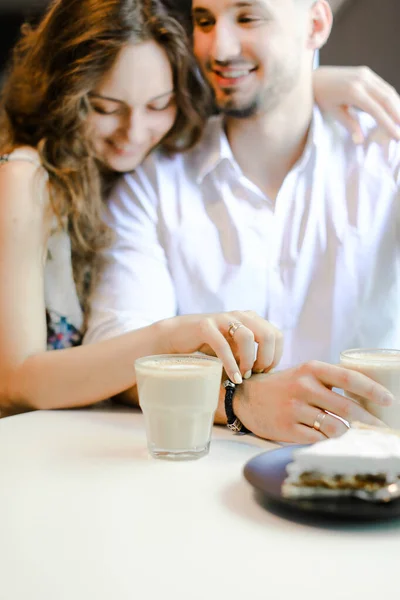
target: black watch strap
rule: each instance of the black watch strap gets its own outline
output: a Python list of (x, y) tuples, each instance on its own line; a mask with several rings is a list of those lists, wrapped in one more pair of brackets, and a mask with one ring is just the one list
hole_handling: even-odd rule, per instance
[(233, 400), (236, 389), (236, 385), (228, 379), (223, 383), (225, 390), (225, 409), (227, 420), (227, 427), (235, 433), (239, 433), (246, 434), (250, 432), (236, 416), (233, 409)]

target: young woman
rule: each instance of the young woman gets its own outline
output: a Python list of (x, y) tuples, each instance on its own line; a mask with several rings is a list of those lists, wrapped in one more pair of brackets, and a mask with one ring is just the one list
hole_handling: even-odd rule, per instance
[[(134, 359), (148, 354), (213, 351), (222, 359), (228, 375), (237, 382), (253, 368), (262, 372), (278, 363), (282, 347), (282, 338), (272, 325), (251, 312), (178, 317), (90, 346), (80, 346), (88, 313), (90, 291), (100, 267), (97, 252), (110, 243), (110, 234), (102, 219), (103, 197), (116, 174), (134, 169), (153, 148), (161, 144), (167, 152), (184, 151), (197, 142), (208, 113), (209, 99), (180, 24), (161, 10), (153, 17), (153, 4), (135, 0), (55, 0), (36, 29), (27, 28), (15, 50), (11, 69), (3, 91), (0, 128), (0, 303), (0, 407), (5, 413), (30, 408), (58, 408), (88, 405), (122, 392), (135, 384)], [(329, 92), (349, 74), (324, 73), (323, 89)], [(139, 63), (144, 67), (139, 78), (130, 78), (131, 65)], [(354, 103), (352, 87), (340, 100), (340, 105)], [(394, 126), (386, 112), (381, 119)], [(258, 352), (254, 362), (254, 341), (258, 342)]]

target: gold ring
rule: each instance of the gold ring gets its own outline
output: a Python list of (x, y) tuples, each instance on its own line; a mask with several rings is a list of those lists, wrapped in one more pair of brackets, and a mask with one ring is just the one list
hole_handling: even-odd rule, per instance
[(326, 412), (325, 411), (318, 413), (318, 414), (314, 422), (313, 427), (316, 431), (320, 431), (321, 429), (322, 424), (326, 416)]
[(230, 322), (228, 326), (228, 332), (231, 337), (234, 337), (234, 335), (239, 328), (243, 327), (243, 325), (241, 322), (237, 321), (235, 322)]

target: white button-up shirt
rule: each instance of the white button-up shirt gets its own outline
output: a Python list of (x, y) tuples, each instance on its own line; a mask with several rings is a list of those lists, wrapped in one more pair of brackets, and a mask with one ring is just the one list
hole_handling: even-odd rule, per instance
[(86, 341), (91, 342), (107, 338), (176, 314), (252, 309), (273, 322), (285, 334), (284, 366), (312, 359), (338, 362), (340, 350), (353, 347), (400, 347), (400, 233), (399, 228), (400, 144), (387, 138), (366, 116), (361, 115), (368, 141), (357, 147), (343, 127), (315, 109), (305, 153), (285, 179), (274, 203), (244, 176), (234, 158), (219, 118), (212, 119), (200, 144), (191, 152), (169, 158), (155, 152), (140, 169), (121, 180), (111, 196), (109, 218), (117, 236), (116, 244), (107, 252), (108, 266), (94, 296)]

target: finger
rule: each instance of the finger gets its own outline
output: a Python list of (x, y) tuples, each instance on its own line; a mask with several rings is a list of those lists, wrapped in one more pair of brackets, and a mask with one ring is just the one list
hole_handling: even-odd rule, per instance
[(315, 408), (328, 411), (344, 419), (350, 423), (358, 420), (364, 423), (379, 427), (383, 425), (380, 421), (355, 401), (339, 394), (327, 388), (319, 382), (310, 378), (310, 380), (304, 388), (303, 396), (299, 398), (314, 408), (313, 414), (315, 414)]
[(373, 72), (373, 76), (370, 81), (369, 86), (367, 83), (367, 88), (370, 92), (377, 100), (381, 106), (385, 109), (395, 124), (400, 126), (400, 97), (394, 87), (389, 84), (377, 74)]
[(338, 417), (325, 411), (319, 407), (311, 406), (304, 403), (300, 411), (299, 417), (300, 423), (313, 428), (317, 418), (320, 423), (320, 427), (319, 431), (327, 437), (327, 438), (338, 437), (343, 434), (348, 430), (348, 426)]
[(246, 311), (238, 315), (244, 325), (249, 328), (253, 332), (255, 340), (258, 346), (256, 359), (253, 365), (253, 371), (259, 373), (269, 370), (278, 364), (281, 358), (283, 351), (283, 336), (282, 332), (269, 322), (261, 317), (256, 313), (252, 311)]
[(271, 324), (267, 322), (268, 328), (265, 328), (259, 338), (256, 335), (256, 340), (258, 343), (258, 347), (256, 359), (252, 370), (257, 373), (267, 372), (276, 367), (282, 357), (284, 340), (282, 332)]
[(293, 443), (314, 443), (322, 441), (327, 439), (326, 436), (312, 428), (302, 424), (296, 424), (293, 429), (293, 433), (289, 441)]
[(353, 140), (355, 144), (362, 144), (365, 138), (360, 124), (355, 113), (348, 106), (344, 106), (335, 112), (335, 116), (346, 128), (351, 134)]
[[(396, 403), (394, 396), (384, 387), (380, 384), (374, 381), (362, 373), (343, 367), (317, 361), (312, 361), (311, 365), (311, 369), (316, 377), (326, 386), (339, 388), (349, 393), (359, 396), (376, 404), (386, 406)], [(331, 411), (339, 414), (336, 410)], [(344, 415), (340, 414), (340, 416), (347, 417)]]
[(236, 355), (238, 356), (240, 368), (240, 372), (244, 375), (251, 373), (253, 367), (255, 356), (255, 337), (253, 331), (249, 328), (242, 324), (234, 333), (231, 337), (232, 342), (236, 347)]
[[(272, 362), (268, 367), (263, 369), (263, 372), (267, 372), (273, 369), (279, 364), (283, 354), (284, 344), (284, 336), (282, 332), (278, 328), (274, 327), (275, 333), (275, 351), (274, 358)], [(258, 356), (257, 359), (258, 361)]]
[(359, 89), (357, 107), (370, 114), (374, 118), (376, 122), (386, 130), (390, 136), (400, 140), (400, 135), (399, 122), (392, 116), (397, 113), (396, 100), (391, 100), (391, 108), (387, 107), (388, 101), (387, 96), (381, 91), (374, 90), (370, 92), (366, 89), (363, 90)]
[(230, 345), (225, 337), (227, 329), (227, 324), (223, 322), (223, 331), (222, 333), (214, 320), (210, 318), (204, 318), (200, 323), (200, 333), (202, 341), (210, 346), (217, 356), (222, 362), (225, 370), (230, 380), (238, 384), (242, 383), (242, 377)]
[(351, 96), (352, 98), (351, 105), (356, 107), (368, 113), (375, 118), (378, 124), (385, 128), (392, 137), (399, 138), (400, 134), (399, 128), (400, 122), (400, 97), (394, 88), (368, 67), (361, 67), (356, 69), (350, 85)]

